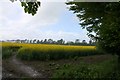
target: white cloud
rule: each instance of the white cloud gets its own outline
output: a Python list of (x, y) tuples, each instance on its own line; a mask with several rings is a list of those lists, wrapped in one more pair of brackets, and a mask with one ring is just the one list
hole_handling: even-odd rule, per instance
[(31, 30), (31, 33), (36, 31), (39, 27), (40, 30), (41, 27), (45, 27), (49, 25), (56, 24), (58, 21), (58, 19), (61, 13), (65, 8), (65, 5), (62, 3), (56, 3), (50, 2), (48, 3), (44, 2), (39, 9), (36, 15), (34, 16), (33, 16), (30, 14), (25, 14), (23, 9), (20, 4), (20, 2), (16, 2), (12, 3), (9, 0), (8, 2), (4, 2), (0, 3), (0, 18), (1, 16), (0, 20), (1, 24), (0, 25), (0, 34), (3, 36), (0, 36), (1, 39), (4, 39), (15, 38), (19, 36), (24, 36), (21, 34), (26, 34), (27, 31), (29, 33)]
[[(57, 24), (62, 13), (64, 13), (64, 12), (66, 8), (65, 4), (62, 2), (45, 2), (43, 1), (40, 8), (35, 16), (33, 16), (30, 14), (28, 14), (24, 13), (24, 9), (21, 7), (20, 2), (16, 2), (12, 3), (8, 0), (8, 1), (0, 3), (0, 23), (1, 21), (0, 28), (0, 34), (0, 39), (6, 40), (9, 39), (26, 39), (35, 39), (33, 38), (40, 39), (51, 38), (55, 40), (63, 38), (64, 39), (68, 41), (73, 40), (77, 38), (80, 38), (85, 39), (86, 37), (87, 36), (82, 36), (78, 33), (72, 32), (66, 32), (58, 30), (60, 31), (56, 32), (58, 31), (51, 31), (47, 30), (45, 31), (41, 31), (41, 29), (45, 27), (49, 27), (51, 25)], [(74, 20), (77, 20), (75, 17)]]

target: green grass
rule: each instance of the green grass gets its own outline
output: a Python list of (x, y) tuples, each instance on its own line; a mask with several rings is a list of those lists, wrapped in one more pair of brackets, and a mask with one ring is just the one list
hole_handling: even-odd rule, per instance
[(115, 56), (113, 59), (102, 62), (101, 63), (89, 64), (82, 63), (78, 65), (65, 65), (60, 68), (54, 72), (53, 76), (52, 74), (52, 79), (62, 79), (60, 78), (64, 79), (69, 78), (76, 80), (82, 78), (82, 79), (85, 78), (91, 79), (96, 78), (113, 78), (111, 79), (117, 78), (117, 79), (119, 78), (120, 80), (120, 74), (119, 77), (117, 72), (116, 74), (117, 69), (116, 71), (117, 67), (117, 59)]

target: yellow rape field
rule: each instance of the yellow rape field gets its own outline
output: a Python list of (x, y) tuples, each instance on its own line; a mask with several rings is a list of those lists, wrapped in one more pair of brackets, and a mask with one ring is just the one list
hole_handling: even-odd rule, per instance
[(82, 49), (80, 50), (84, 49), (82, 50), (87, 49), (94, 49), (95, 51), (96, 47), (94, 46), (73, 46), (69, 45), (71, 46), (67, 45), (55, 45), (51, 44), (53, 45), (49, 44), (31, 44), (19, 43), (15, 43), (3, 42), (1, 46), (0, 44), (0, 46), (4, 47), (15, 46), (20, 46), (25, 47), (38, 49), (43, 48), (47, 48), (45, 47), (50, 48), (54, 48), (52, 49), (56, 48), (60, 48), (73, 49)]
[(18, 58), (20, 58), (24, 60), (46, 60), (51, 59), (49, 60), (57, 59), (61, 59), (72, 58), (82, 56), (87, 56), (99, 54), (99, 52), (97, 51), (95, 46), (73, 46), (69, 45), (71, 46), (67, 45), (55, 45), (51, 44), (53, 45), (49, 44), (27, 44), (23, 43), (25, 44), (21, 43), (9, 43), (3, 42), (2, 45), (3, 49), (5, 47), (13, 47), (11, 48), (10, 49), (18, 47), (20, 47), (17, 52), (18, 54), (17, 53)]

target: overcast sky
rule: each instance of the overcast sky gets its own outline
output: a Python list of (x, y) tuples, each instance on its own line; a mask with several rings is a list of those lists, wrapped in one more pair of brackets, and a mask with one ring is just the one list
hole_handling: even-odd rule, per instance
[(8, 0), (9, 1), (6, 1), (0, 2), (0, 40), (5, 40), (10, 39), (8, 40), (15, 39), (43, 39), (47, 38), (47, 39), (51, 38), (55, 40), (61, 39), (61, 38), (67, 41), (75, 41), (75, 39), (80, 39), (81, 41), (85, 39), (87, 41), (89, 41), (89, 39), (87, 35), (87, 31), (82, 29), (79, 24), (79, 22), (76, 16), (70, 11), (66, 8), (66, 4), (62, 1), (65, 1), (63, 0), (60, 2), (47, 2), (42, 0), (41, 6), (38, 11), (36, 15), (34, 16), (33, 16), (30, 14), (26, 14), (21, 6), (20, 2), (18, 1), (13, 3)]

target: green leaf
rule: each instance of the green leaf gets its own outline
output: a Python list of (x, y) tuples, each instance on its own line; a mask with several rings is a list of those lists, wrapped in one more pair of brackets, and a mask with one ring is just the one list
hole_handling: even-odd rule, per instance
[(36, 3), (40, 6), (42, 4), (39, 2)]
[(28, 11), (28, 8), (26, 8), (28, 7), (24, 8), (25, 13), (29, 12)]
[(25, 2), (21, 2), (21, 6), (23, 7), (24, 6), (25, 8), (26, 4)]

